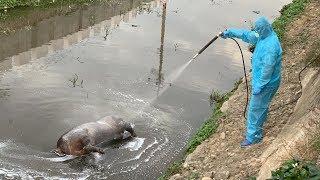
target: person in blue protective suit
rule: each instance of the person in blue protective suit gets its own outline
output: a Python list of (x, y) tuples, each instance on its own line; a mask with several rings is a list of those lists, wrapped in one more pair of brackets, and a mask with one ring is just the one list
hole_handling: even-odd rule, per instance
[(269, 105), (279, 86), (281, 78), (281, 72), (282, 50), (279, 40), (271, 25), (265, 17), (260, 17), (255, 23), (254, 30), (234, 29), (229, 29), (223, 32), (221, 36), (224, 38), (239, 38), (248, 43), (255, 46), (252, 58), (252, 79), (251, 83), (252, 87), (252, 92), (250, 100), (249, 107), (247, 114), (247, 119), (246, 136), (245, 140), (241, 143), (241, 147), (246, 147), (259, 142), (262, 140), (263, 129), (263, 125), (267, 118), (268, 109)]

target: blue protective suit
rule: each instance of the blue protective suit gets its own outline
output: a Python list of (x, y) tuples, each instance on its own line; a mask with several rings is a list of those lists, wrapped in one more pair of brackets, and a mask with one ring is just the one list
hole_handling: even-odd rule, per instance
[(269, 105), (279, 86), (281, 77), (281, 72), (282, 50), (279, 40), (270, 23), (264, 17), (261, 17), (255, 22), (255, 26), (253, 31), (241, 29), (227, 29), (221, 36), (225, 38), (232, 37), (239, 38), (248, 43), (256, 46), (252, 57), (252, 90), (247, 117), (247, 126), (246, 139), (251, 143), (258, 143), (262, 138), (262, 131), (263, 125), (267, 118), (268, 109)]

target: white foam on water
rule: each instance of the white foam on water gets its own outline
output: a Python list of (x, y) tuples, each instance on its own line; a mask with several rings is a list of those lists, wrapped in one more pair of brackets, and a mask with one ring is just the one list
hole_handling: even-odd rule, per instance
[(6, 140), (2, 140), (0, 143), (0, 150), (4, 150), (12, 148), (17, 149), (18, 146), (17, 145), (14, 141), (15, 140), (9, 139), (4, 139)]
[[(154, 156), (157, 151), (161, 150), (163, 146), (169, 142), (169, 139), (167, 138), (165, 138), (165, 142), (161, 144), (155, 149), (154, 149), (151, 153), (146, 159), (128, 167), (123, 166), (124, 168), (119, 171), (111, 173), (110, 174), (110, 175), (114, 175), (117, 174), (130, 172), (135, 170), (142, 164), (149, 161)], [(155, 141), (149, 145), (141, 152), (136, 156), (134, 158), (118, 163), (120, 164), (125, 163), (136, 160), (139, 160), (140, 158), (146, 151), (147, 150), (156, 144), (158, 144), (159, 143), (157, 139), (155, 137)]]
[(154, 158), (154, 156), (156, 152), (161, 150), (163, 146), (167, 144), (169, 141), (169, 140), (166, 136), (165, 141), (165, 142), (160, 145), (154, 150), (153, 150), (149, 156), (144, 160), (144, 162), (148, 162), (153, 156)]
[[(64, 157), (55, 157), (49, 158), (52, 154), (35, 150), (30, 147), (20, 143), (16, 143), (15, 141), (8, 139), (10, 140), (3, 140), (0, 144), (0, 156), (10, 160), (5, 160), (5, 161), (0, 158), (0, 175), (4, 176), (7, 179), (34, 179), (34, 177), (38, 177), (46, 179), (71, 179), (59, 176), (55, 176), (49, 175), (49, 171), (37, 170), (33, 169), (33, 167), (29, 166), (27, 162), (39, 163), (43, 163), (43, 161), (59, 162), (63, 162), (67, 160), (73, 159), (77, 156), (70, 156), (68, 155)], [(65, 173), (61, 171), (62, 174), (67, 177), (71, 175), (79, 179), (85, 179), (89, 177), (90, 173), (73, 173), (69, 172)], [(60, 167), (53, 165), (48, 168), (55, 168)], [(22, 164), (18, 163), (20, 162), (25, 162)], [(44, 156), (51, 155), (48, 157)]]
[(62, 162), (74, 159), (78, 156), (69, 155), (65, 155), (67, 156), (59, 157), (47, 158), (39, 157), (39, 156), (37, 157), (43, 159), (48, 160), (54, 162)]
[(7, 142), (0, 142), (0, 150), (5, 148), (9, 145), (8, 144)]
[[(128, 169), (119, 171), (117, 172), (112, 173), (109, 175), (113, 175), (122, 173), (126, 173), (132, 171), (133, 171), (138, 168), (141, 164), (142, 163), (139, 163), (132, 166), (129, 166)], [(104, 179), (103, 177), (102, 179)]]
[(135, 151), (139, 150), (142, 146), (145, 140), (145, 138), (134, 138), (134, 140), (129, 142), (125, 144), (121, 147), (119, 148), (124, 149), (129, 149), (131, 151)]
[[(13, 179), (18, 178), (20, 177), (19, 173), (15, 172), (15, 170), (13, 169), (0, 168), (0, 175), (5, 175), (3, 176), (7, 179)], [(24, 173), (23, 175), (26, 177), (27, 175)]]
[(134, 157), (130, 159), (120, 162), (120, 164), (132, 161), (139, 160), (142, 155), (150, 148), (155, 145), (159, 143), (155, 137), (154, 140), (155, 138), (154, 142), (150, 144), (137, 155)]
[(104, 159), (104, 155), (101, 154), (97, 152), (96, 152), (92, 153), (92, 154), (94, 158), (95, 162), (98, 162)]
[[(9, 166), (13, 168), (11, 168), (5, 167), (7, 168), (1, 167), (0, 170), (0, 175), (4, 175), (5, 179), (35, 179), (35, 177), (51, 180), (61, 179), (65, 180), (71, 179), (69, 178), (67, 178), (59, 176), (51, 176), (46, 173), (48, 172), (41, 172), (34, 170), (31, 169), (27, 167), (16, 165), (9, 163), (5, 163)], [(90, 176), (90, 172), (86, 170), (85, 170), (81, 173), (63, 173), (61, 174), (68, 176), (68, 175), (72, 175), (77, 178), (76, 179), (80, 179), (82, 180), (86, 179)], [(70, 178), (73, 179), (74, 179), (76, 178)]]

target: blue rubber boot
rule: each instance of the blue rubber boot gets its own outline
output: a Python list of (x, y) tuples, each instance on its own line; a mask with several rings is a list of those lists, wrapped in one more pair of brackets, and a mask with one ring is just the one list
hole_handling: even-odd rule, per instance
[(243, 148), (250, 147), (253, 143), (250, 142), (246, 139), (244, 140), (240, 143), (241, 148)]
[(255, 144), (257, 144), (261, 142), (261, 140), (258, 140), (254, 142), (250, 142), (250, 141), (246, 139), (244, 140), (240, 143), (241, 148), (244, 148), (249, 147)]

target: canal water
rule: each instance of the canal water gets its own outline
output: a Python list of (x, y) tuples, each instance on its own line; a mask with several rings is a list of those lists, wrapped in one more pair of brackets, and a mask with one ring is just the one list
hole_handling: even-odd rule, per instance
[[(219, 39), (194, 61), (187, 66), (189, 59), (208, 41), (217, 33), (229, 27), (249, 28), (260, 14), (274, 20), (283, 5), (287, 4), (289, 0), (271, 2), (267, 0), (256, 1), (228, 0), (171, 0), (165, 5), (160, 1), (119, 0), (104, 4), (56, 7), (36, 10), (21, 9), (23, 16), (0, 24), (10, 30), (1, 32), (0, 39), (0, 179), (157, 179), (170, 163), (179, 158), (189, 139), (211, 113), (212, 108), (209, 104), (209, 94), (213, 89), (224, 92), (230, 90), (237, 79), (242, 76), (242, 65), (240, 52), (232, 40)], [(77, 125), (98, 120), (106, 115), (117, 115), (134, 125), (138, 137), (106, 147), (104, 156), (95, 154), (79, 158), (68, 157), (60, 158), (49, 152), (55, 148), (56, 142), (61, 135)], [(250, 54), (246, 51), (245, 56), (249, 64)], [(246, 49), (245, 44), (241, 46)]]

